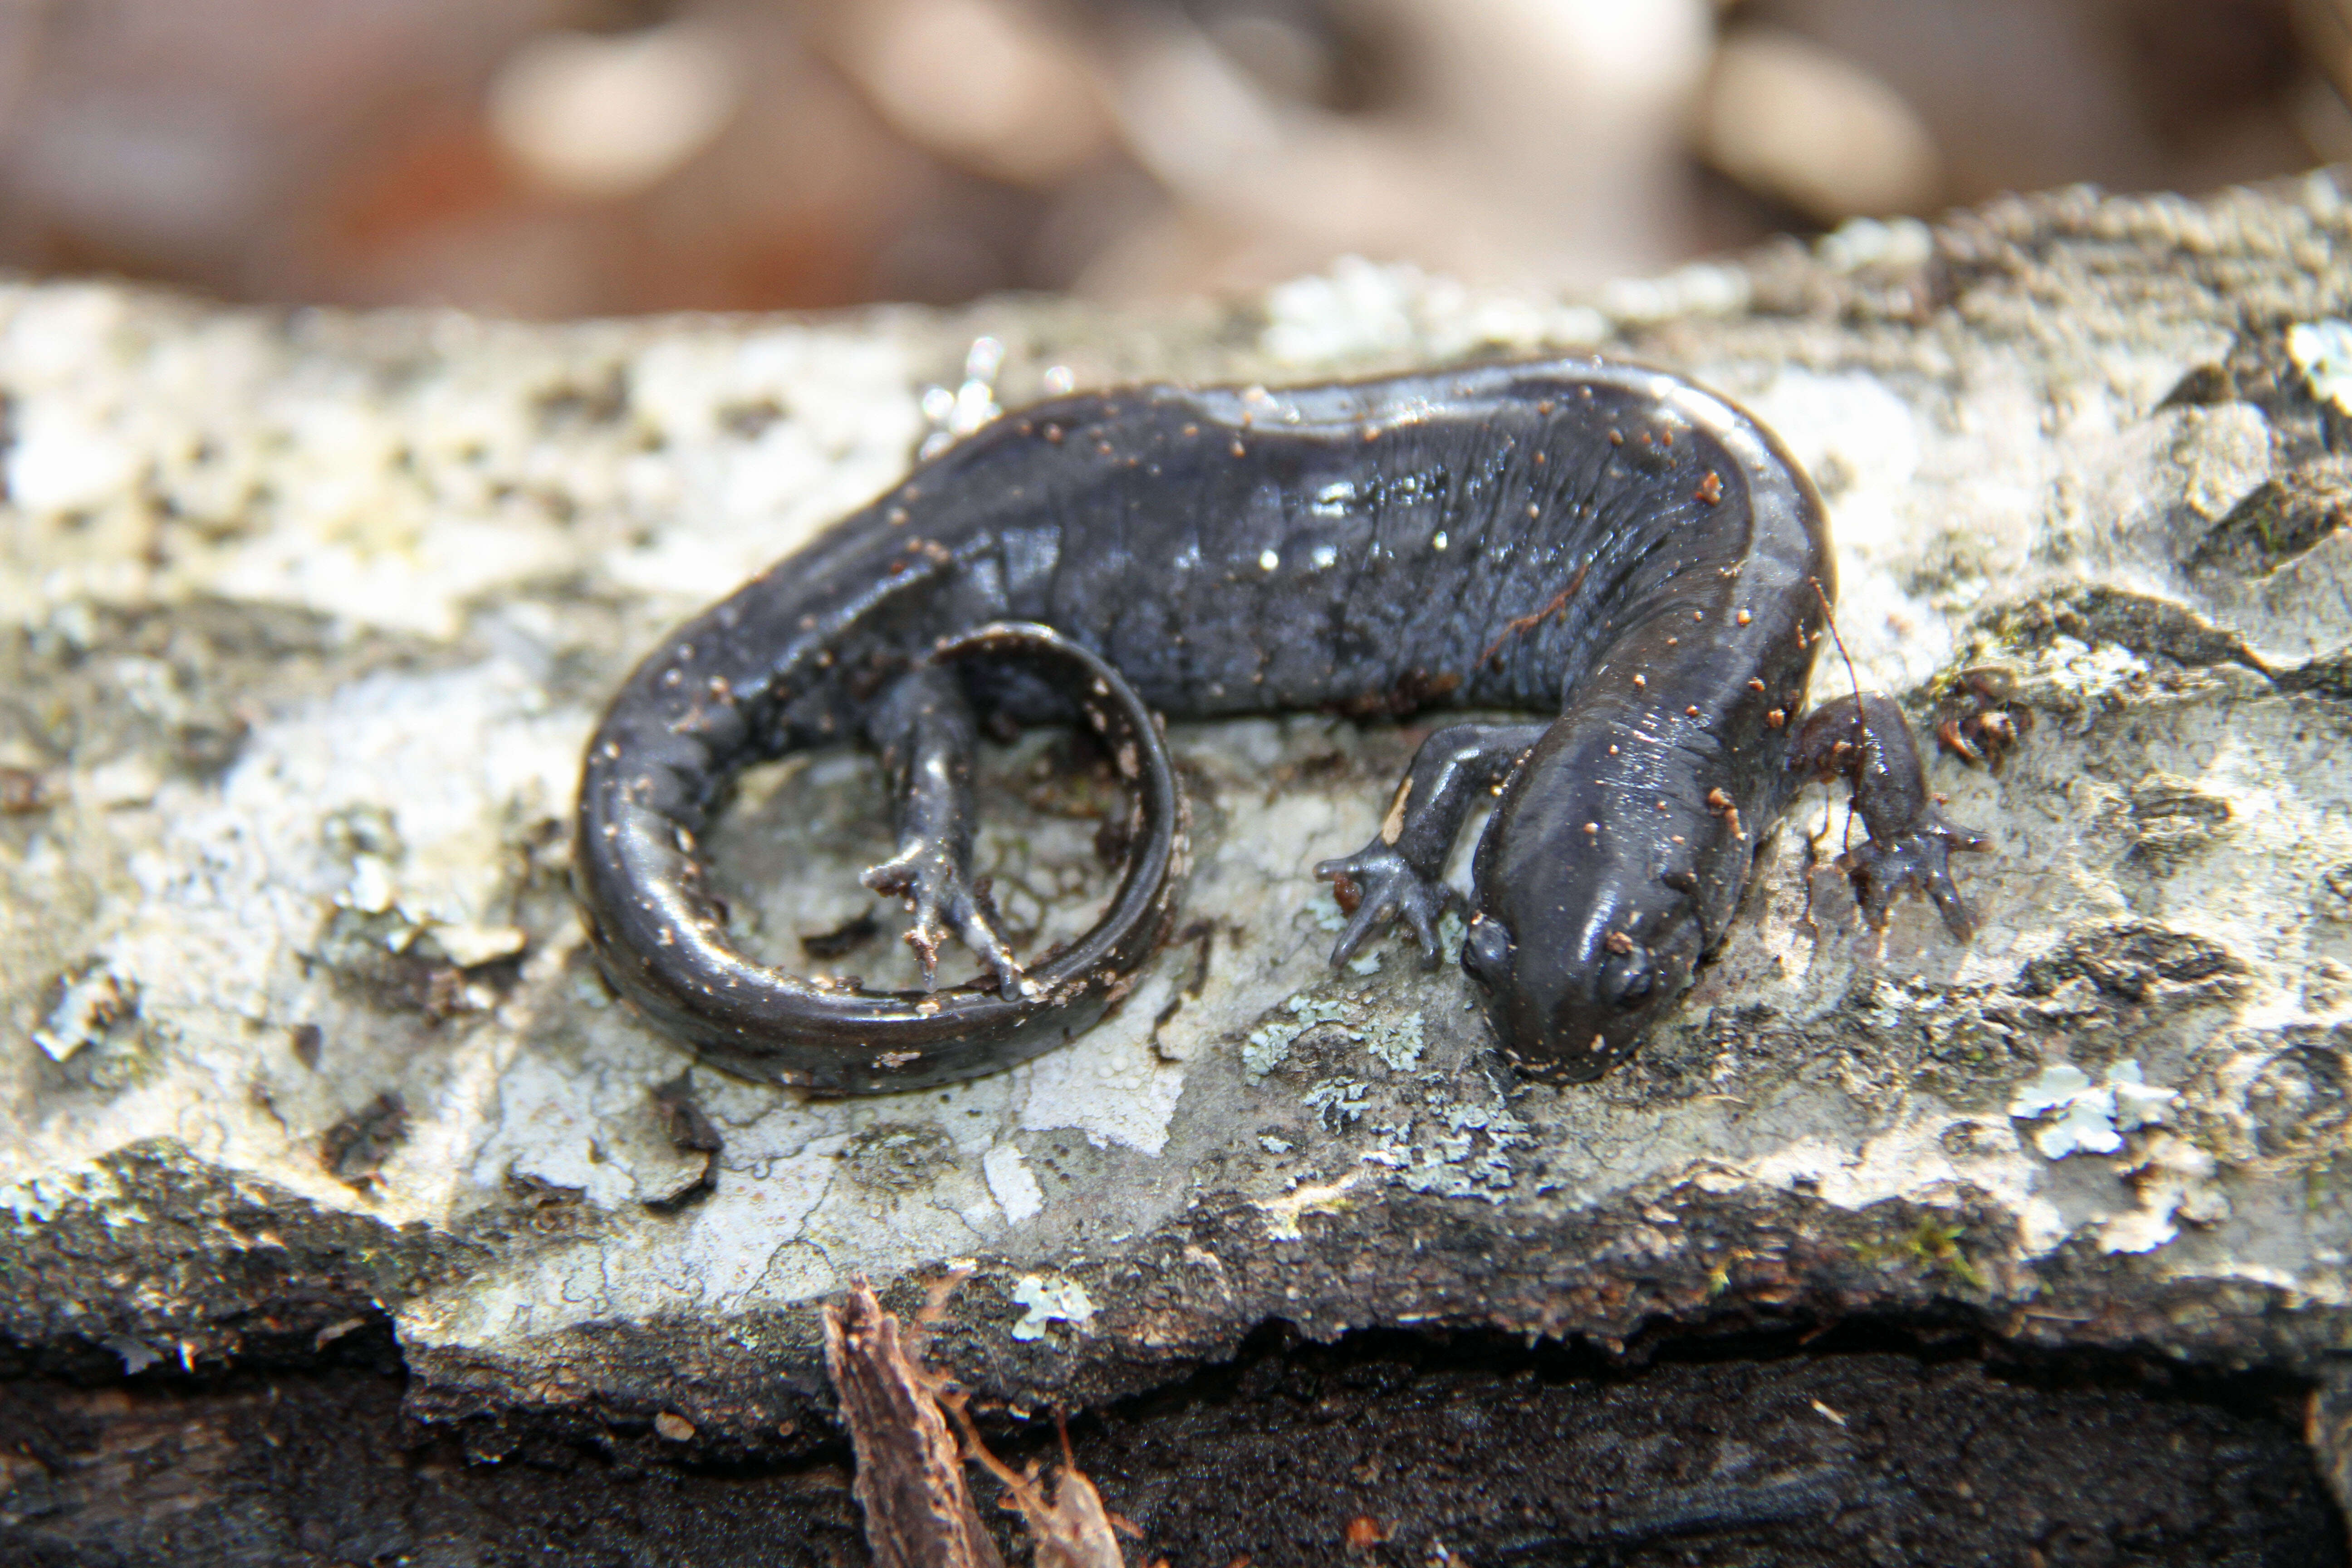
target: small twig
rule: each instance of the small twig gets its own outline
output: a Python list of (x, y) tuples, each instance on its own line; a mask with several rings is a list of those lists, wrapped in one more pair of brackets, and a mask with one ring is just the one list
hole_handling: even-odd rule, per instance
[[(1823, 610), (1825, 621), (1840, 656), (1848, 672), (1850, 691), (1854, 700), (1854, 730), (1857, 737), (1853, 743), (1860, 746), (1864, 731), (1857, 673), (1834, 617), (1833, 610), (1818, 575), (1807, 578)], [(1851, 850), (1851, 827), (1856, 813), (1851, 793), (1847, 802), (1847, 814), (1842, 836), (1842, 854)]]
[(1860, 696), (1858, 676), (1835, 620), (1833, 610), (1818, 575), (1808, 579), (1824, 613), (1825, 621), (1843, 661), (1848, 670), (1851, 693), (1858, 700)]

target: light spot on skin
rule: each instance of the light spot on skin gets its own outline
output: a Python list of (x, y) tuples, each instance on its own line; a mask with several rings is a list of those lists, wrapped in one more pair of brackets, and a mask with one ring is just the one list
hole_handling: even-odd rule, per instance
[(1278, 552), (1271, 548), (1262, 551), (1257, 563), (1263, 572), (1271, 573), (1279, 568), (1280, 559)]
[(1336, 563), (1337, 551), (1335, 546), (1326, 544), (1318, 546), (1311, 552), (1310, 561), (1316, 569), (1328, 569)]
[(1380, 837), (1382, 843), (1393, 846), (1401, 836), (1412, 785), (1409, 773), (1401, 783), (1389, 810), (1381, 826)]
[(1444, 531), (1439, 531), (1433, 535), (1432, 542), (1433, 547), (1435, 551), (1443, 552), (1447, 549), (1449, 542), (1447, 533)]

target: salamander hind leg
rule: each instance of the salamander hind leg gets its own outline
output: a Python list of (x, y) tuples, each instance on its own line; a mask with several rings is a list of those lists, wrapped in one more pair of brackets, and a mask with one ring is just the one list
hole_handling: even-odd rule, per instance
[(1334, 965), (1346, 962), (1383, 921), (1402, 918), (1432, 962), (1439, 952), (1436, 922), (1454, 896), (1443, 881), (1444, 865), (1473, 805), (1506, 775), (1545, 732), (1548, 724), (1488, 725), (1450, 725), (1425, 739), (1400, 785), (1376, 837), (1354, 855), (1323, 861), (1314, 868), (1314, 875), (1332, 882), (1335, 897), (1349, 919), (1332, 953)]
[(1954, 938), (1968, 941), (1978, 924), (1949, 872), (1949, 854), (1983, 851), (1990, 847), (1986, 836), (1947, 821), (1927, 787), (1923, 763), (1901, 709), (1883, 693), (1868, 692), (1827, 702), (1810, 714), (1793, 743), (1789, 764), (1794, 773), (1823, 781), (1843, 777), (1849, 781), (1855, 808), (1864, 821), (1868, 839), (1841, 858), (1866, 921), (1883, 929), (1892, 902), (1905, 889), (1916, 889), (1930, 898)]
[(898, 853), (863, 874), (864, 884), (878, 893), (904, 898), (915, 920), (905, 936), (920, 961), (927, 989), (933, 983), (940, 949), (950, 936), (960, 938), (983, 963), (1008, 1000), (1020, 996), (1023, 974), (971, 869), (974, 815), (971, 781), (978, 743), (978, 727), (959, 679), (950, 668), (927, 662), (899, 679), (882, 697), (866, 721), (867, 734), (879, 752), (896, 800)]

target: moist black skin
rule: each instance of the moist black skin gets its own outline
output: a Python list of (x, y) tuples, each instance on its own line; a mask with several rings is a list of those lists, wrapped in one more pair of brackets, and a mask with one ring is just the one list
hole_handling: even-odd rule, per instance
[[(610, 981), (659, 1026), (732, 1071), (839, 1094), (921, 1087), (1000, 1070), (1075, 1036), (1124, 994), (1170, 925), (1186, 864), (1184, 806), (1156, 721), (1297, 710), (1394, 712), (1441, 705), (1557, 715), (1527, 724), (1457, 723), (1431, 734), (1366, 848), (1319, 867), (1352, 916), (1333, 962), (1397, 915), (1434, 955), (1444, 861), (1475, 801), (1501, 793), (1478, 849), (1465, 959), (1506, 1058), (1545, 1081), (1589, 1080), (1625, 1057), (1722, 939), (1747, 883), (1758, 834), (1808, 776), (1849, 778), (1870, 838), (1847, 862), (1874, 923), (1905, 886), (1927, 889), (1958, 937), (1971, 929), (1944, 857), (1983, 841), (1941, 820), (1899, 709), (1880, 696), (1842, 698), (1799, 722), (1834, 585), (1820, 498), (1775, 438), (1734, 405), (1664, 373), (1586, 358), (1281, 390), (1151, 386), (1050, 401), (996, 420), (682, 627), (631, 675), (589, 745), (581, 788), (574, 880), (596, 952)], [(793, 750), (856, 740), (878, 749), (896, 792), (899, 853), (866, 880), (909, 900), (925, 971), (950, 935), (976, 951), (993, 982), (900, 994), (825, 987), (735, 952), (695, 845), (735, 770)], [(1087, 937), (1023, 970), (971, 885), (971, 764), (982, 716), (1090, 723), (1133, 790), (1130, 857), (1111, 907)]]

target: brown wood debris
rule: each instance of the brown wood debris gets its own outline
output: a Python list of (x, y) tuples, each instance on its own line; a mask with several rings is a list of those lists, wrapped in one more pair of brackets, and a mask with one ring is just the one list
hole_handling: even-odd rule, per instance
[(1002, 1557), (978, 1518), (965, 1483), (961, 1455), (940, 1411), (931, 1378), (902, 1346), (900, 1326), (863, 1279), (856, 1281), (844, 1302), (827, 1306), (825, 1316), (826, 1361), (857, 1458), (853, 1492), (864, 1511), (867, 1539), (877, 1568), (1003, 1568)]
[[(978, 1518), (962, 1471), (967, 1459), (980, 1463), (1005, 1487), (1033, 1536), (1034, 1568), (1127, 1568), (1114, 1530), (1134, 1528), (1110, 1513), (1092, 1483), (1077, 1469), (1063, 1431), (1064, 1467), (1049, 1490), (1035, 1464), (1016, 1472), (988, 1450), (972, 1425), (961, 1394), (921, 1363), (920, 1328), (906, 1333), (862, 1279), (855, 1282), (845, 1300), (825, 1309), (826, 1359), (857, 1458), (854, 1493), (864, 1511), (867, 1537), (877, 1568), (1003, 1568), (1003, 1558)], [(942, 1411), (953, 1415), (965, 1442), (960, 1452)]]

